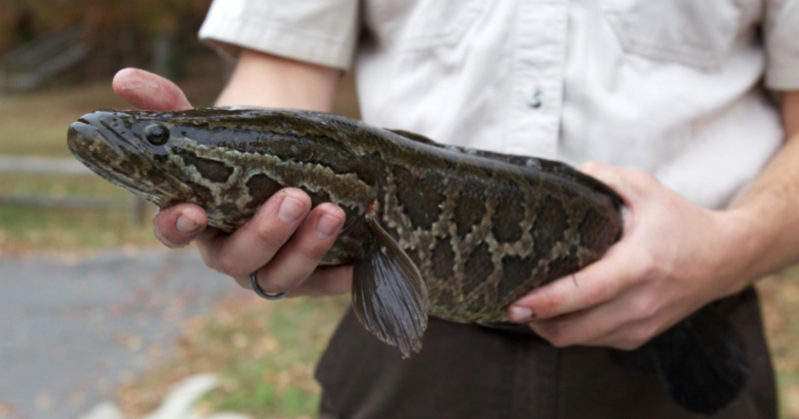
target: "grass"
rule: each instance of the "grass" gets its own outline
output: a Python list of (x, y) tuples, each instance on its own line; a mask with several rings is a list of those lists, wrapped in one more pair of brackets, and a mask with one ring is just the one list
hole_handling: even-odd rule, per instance
[(275, 304), (267, 304), (254, 298), (235, 298), (221, 303), (213, 315), (196, 319), (187, 326), (174, 357), (146, 374), (123, 386), (118, 393), (121, 406), (130, 417), (140, 417), (157, 406), (163, 396), (176, 381), (190, 374), (212, 371), (221, 377), (222, 385), (203, 401), (203, 406), (212, 411), (233, 411), (247, 413), (259, 418), (302, 418), (316, 416), (320, 390), (313, 378), (313, 367), (346, 304), (346, 298), (324, 299), (288, 299)]
[[(148, 225), (138, 225), (131, 222), (131, 212), (125, 209), (102, 210), (51, 208), (34, 208), (18, 206), (0, 206), (0, 250), (10, 251), (105, 248), (126, 245), (148, 246), (157, 244)], [(36, 176), (16, 174), (1, 174), (0, 179), (0, 196), (29, 196), (33, 195), (60, 198), (79, 196), (124, 203), (133, 201), (130, 194), (94, 176), (83, 176), (59, 178), (52, 176)]]
[(781, 418), (799, 419), (799, 321), (799, 267), (794, 267), (784, 272), (761, 281), (758, 287), (763, 303), (763, 312), (765, 319), (767, 336), (777, 376), (777, 380), (781, 398)]
[[(343, 299), (289, 300), (270, 305), (250, 298), (225, 301), (210, 314), (187, 323), (175, 354), (168, 359), (153, 358), (153, 370), (135, 379), (118, 390), (121, 404), (132, 417), (139, 417), (157, 405), (172, 384), (189, 374), (211, 371), (221, 375), (223, 384), (203, 402), (208, 409), (247, 412), (257, 417), (277, 417), (290, 418), (315, 416), (319, 391), (312, 377), (313, 366), (346, 303)], [(128, 245), (145, 246), (156, 245), (148, 222), (141, 226), (132, 224), (126, 210), (103, 211), (25, 208), (0, 206), (0, 253), (69, 249), (91, 250)], [(79, 87), (52, 90), (21, 96), (0, 96), (0, 155), (40, 155), (69, 157), (65, 142), (66, 126), (81, 114), (92, 109), (125, 106), (111, 91), (108, 82), (98, 82)], [(793, 269), (762, 282), (759, 287), (763, 297), (769, 343), (774, 356), (781, 396), (781, 418), (799, 418), (799, 321), (799, 269)], [(41, 194), (56, 197), (77, 195), (116, 200), (129, 200), (129, 194), (96, 177), (77, 177), (27, 176), (2, 174), (0, 178), (0, 195)], [(195, 104), (210, 104), (219, 86), (218, 77), (202, 73), (182, 83)], [(352, 115), (356, 113), (352, 91), (345, 86), (347, 94), (342, 96), (337, 111)]]

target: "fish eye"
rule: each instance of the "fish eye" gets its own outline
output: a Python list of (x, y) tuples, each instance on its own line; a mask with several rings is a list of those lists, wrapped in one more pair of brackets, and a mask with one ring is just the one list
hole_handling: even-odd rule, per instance
[(170, 135), (167, 128), (160, 124), (152, 124), (145, 127), (144, 131), (147, 141), (154, 145), (161, 145), (165, 144), (168, 140)]

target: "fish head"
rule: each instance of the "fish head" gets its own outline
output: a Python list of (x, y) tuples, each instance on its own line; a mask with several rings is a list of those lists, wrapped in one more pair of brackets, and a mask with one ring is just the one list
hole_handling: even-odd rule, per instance
[(86, 114), (70, 125), (67, 138), (68, 147), (78, 160), (105, 179), (161, 207), (165, 207), (179, 202), (191, 202), (205, 207), (210, 198), (205, 184), (231, 174), (233, 169), (220, 161), (201, 156), (211, 151), (189, 136), (185, 128), (187, 117), (180, 112), (164, 112), (99, 110)]

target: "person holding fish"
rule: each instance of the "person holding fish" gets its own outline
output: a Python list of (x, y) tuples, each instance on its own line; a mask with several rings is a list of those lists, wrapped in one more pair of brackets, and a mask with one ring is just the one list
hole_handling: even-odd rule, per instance
[[(768, 418), (777, 416), (774, 380), (753, 284), (761, 277), (799, 261), (799, 98), (799, 2), (782, 0), (550, 1), (374, 1), (334, 0), (299, 2), (215, 1), (199, 35), (236, 61), (235, 69), (216, 104), (328, 110), (342, 72), (355, 70), (363, 119), (370, 124), (416, 132), (440, 142), (510, 154), (541, 157), (579, 165), (584, 173), (604, 182), (622, 198), (625, 211), (622, 237), (596, 262), (530, 292), (507, 307), (507, 323), (496, 327), (448, 322), (431, 317), (421, 352), (407, 360), (366, 332), (351, 312), (344, 317), (316, 371), (323, 390), (320, 416), (325, 418), (522, 417), (553, 418), (612, 417), (675, 417)], [(345, 224), (345, 211), (329, 202), (314, 206), (300, 189), (286, 188), (268, 199), (249, 222), (230, 235), (206, 227), (206, 212), (192, 204), (179, 204), (159, 212), (154, 219), (156, 236), (171, 248), (196, 241), (206, 264), (249, 288), (251, 277), (264, 296), (322, 296), (349, 292), (352, 281), (352, 266), (316, 267)], [(746, 352), (739, 355), (741, 374), (726, 382), (725, 370), (703, 373), (725, 349), (706, 343), (716, 332), (700, 336), (673, 334), (653, 350), (664, 360), (684, 350), (695, 360), (666, 373), (641, 364), (614, 362), (614, 354), (639, 349), (707, 305), (739, 334)], [(117, 93), (138, 109), (185, 110), (192, 106), (177, 86), (153, 74), (126, 68), (112, 82)], [(707, 392), (697, 400), (686, 394), (698, 388)]]

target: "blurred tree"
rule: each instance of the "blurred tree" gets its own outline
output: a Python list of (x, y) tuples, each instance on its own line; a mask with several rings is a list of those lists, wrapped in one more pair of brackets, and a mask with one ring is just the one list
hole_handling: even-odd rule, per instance
[(6, 52), (39, 37), (48, 36), (78, 25), (82, 28), (82, 40), (91, 52), (87, 63), (82, 67), (87, 76), (106, 74), (124, 65), (134, 65), (148, 67), (172, 77), (181, 76), (184, 58), (197, 47), (196, 33), (211, 0), (127, 0), (123, 1), (103, 0), (0, 0), (0, 53)]

